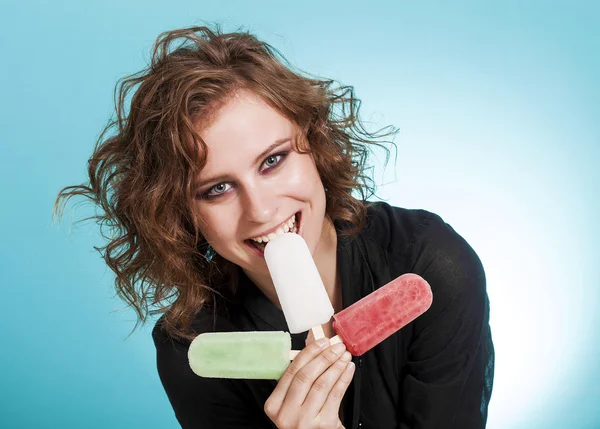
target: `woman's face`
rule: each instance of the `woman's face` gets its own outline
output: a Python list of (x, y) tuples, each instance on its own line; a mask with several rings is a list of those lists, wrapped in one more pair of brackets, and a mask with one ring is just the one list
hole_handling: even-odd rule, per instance
[(200, 128), (200, 135), (208, 147), (207, 162), (200, 175), (197, 190), (196, 209), (202, 221), (200, 228), (203, 235), (217, 253), (251, 273), (263, 274), (268, 273), (262, 251), (265, 245), (254, 245), (255, 239), (282, 230), (299, 228), (298, 232), (306, 241), (310, 251), (314, 256), (322, 240), (322, 234), (329, 224), (325, 216), (326, 200), (323, 185), (311, 155), (297, 153), (294, 148), (295, 125), (251, 92), (239, 92), (219, 110), (214, 121), (206, 128)]

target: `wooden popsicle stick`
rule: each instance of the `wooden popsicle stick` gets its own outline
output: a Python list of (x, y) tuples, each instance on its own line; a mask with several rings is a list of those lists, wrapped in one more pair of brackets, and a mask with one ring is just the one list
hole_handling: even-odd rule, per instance
[(290, 360), (294, 360), (295, 358), (300, 352), (299, 350), (291, 350), (290, 353), (289, 358), (290, 356)]
[(311, 328), (311, 331), (315, 340), (318, 340), (325, 337), (325, 335), (323, 329), (321, 325), (318, 325)]

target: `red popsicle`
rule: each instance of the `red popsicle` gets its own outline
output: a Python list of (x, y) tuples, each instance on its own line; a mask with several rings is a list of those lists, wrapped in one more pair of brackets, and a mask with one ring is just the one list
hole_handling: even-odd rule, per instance
[[(356, 356), (361, 355), (387, 338), (428, 310), (432, 303), (432, 292), (430, 286), (423, 278), (416, 274), (408, 273), (393, 280), (334, 316), (333, 328), (351, 353)], [(335, 336), (331, 341), (335, 343)]]

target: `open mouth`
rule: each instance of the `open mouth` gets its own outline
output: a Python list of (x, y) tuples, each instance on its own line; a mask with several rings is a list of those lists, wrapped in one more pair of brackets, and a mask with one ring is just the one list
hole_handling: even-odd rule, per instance
[(301, 212), (298, 212), (295, 214), (276, 231), (266, 236), (259, 237), (245, 240), (248, 245), (254, 249), (255, 249), (262, 255), (266, 246), (266, 244), (277, 236), (286, 233), (299, 233), (300, 229), (301, 216)]

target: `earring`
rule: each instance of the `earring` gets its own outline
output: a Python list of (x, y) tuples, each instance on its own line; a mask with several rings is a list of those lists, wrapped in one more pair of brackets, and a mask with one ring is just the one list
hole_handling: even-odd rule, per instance
[(216, 253), (213, 248), (209, 245), (206, 251), (203, 255), (207, 262), (211, 262), (213, 258)]

